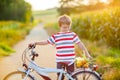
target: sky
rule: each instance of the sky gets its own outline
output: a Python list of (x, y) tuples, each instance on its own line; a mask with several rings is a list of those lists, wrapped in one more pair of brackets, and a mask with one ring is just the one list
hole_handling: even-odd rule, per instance
[[(59, 0), (24, 0), (28, 2), (32, 5), (32, 9), (33, 11), (38, 10), (43, 10), (51, 8), (56, 7), (59, 5)], [(89, 0), (84, 0), (84, 3), (87, 4)], [(107, 2), (109, 0), (101, 0), (101, 2)]]
[(32, 6), (32, 10), (43, 10), (55, 7), (57, 7), (59, 3), (59, 0), (26, 0), (24, 1), (29, 2)]

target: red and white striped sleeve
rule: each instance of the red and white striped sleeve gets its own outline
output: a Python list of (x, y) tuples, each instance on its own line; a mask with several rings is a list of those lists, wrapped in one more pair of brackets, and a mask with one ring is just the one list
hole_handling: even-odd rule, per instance
[(79, 44), (80, 40), (78, 36), (77, 37), (76, 33), (74, 33), (73, 42), (77, 44), (78, 42)]
[(48, 43), (53, 45), (54, 43), (55, 45), (55, 38), (53, 34), (52, 36), (47, 39)]

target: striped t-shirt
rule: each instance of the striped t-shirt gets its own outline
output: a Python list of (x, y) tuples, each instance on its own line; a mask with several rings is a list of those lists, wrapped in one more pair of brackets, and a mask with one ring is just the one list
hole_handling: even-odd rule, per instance
[(80, 42), (80, 40), (77, 35), (73, 32), (60, 32), (58, 33), (53, 35), (47, 40), (50, 44), (55, 45), (57, 51), (56, 56), (56, 62), (70, 62), (74, 61), (75, 55), (74, 45), (76, 42), (76, 44)]

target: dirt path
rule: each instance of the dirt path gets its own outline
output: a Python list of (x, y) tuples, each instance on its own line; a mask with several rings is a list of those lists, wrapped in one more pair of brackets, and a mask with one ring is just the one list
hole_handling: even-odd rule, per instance
[[(14, 52), (11, 56), (6, 57), (2, 59), (0, 59), (0, 80), (2, 80), (3, 77), (8, 73), (14, 71), (18, 69), (18, 67), (21, 67), (21, 63), (22, 63), (21, 59), (21, 55), (25, 48), (27, 47), (28, 43), (36, 41), (45, 40), (48, 38), (48, 34), (46, 32), (43, 28), (43, 24), (39, 24), (32, 30), (31, 30), (30, 34), (25, 38), (26, 39), (22, 41), (15, 45), (14, 48), (16, 50), (15, 54)], [(50, 45), (45, 45), (47, 46), (38, 46), (37, 45), (36, 50), (39, 54), (39, 56), (36, 61), (39, 65), (43, 67), (47, 67), (54, 68), (55, 66), (55, 49), (54, 47)], [(55, 76), (55, 74), (51, 74), (53, 75), (50, 75), (52, 79), (53, 80), (54, 80)]]

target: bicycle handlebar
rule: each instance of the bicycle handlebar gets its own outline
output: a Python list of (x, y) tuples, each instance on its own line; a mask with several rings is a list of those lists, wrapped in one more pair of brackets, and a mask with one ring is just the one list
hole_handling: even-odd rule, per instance
[[(36, 56), (37, 58), (39, 56), (38, 53), (37, 53), (34, 51), (35, 47), (35, 45), (29, 45), (28, 48), (26, 48), (22, 54), (22, 59), (23, 63), (26, 63), (26, 60), (31, 61), (29, 60), (33, 60), (34, 61)], [(29, 57), (31, 58), (27, 58), (27, 52), (28, 54), (30, 50), (30, 54)]]

